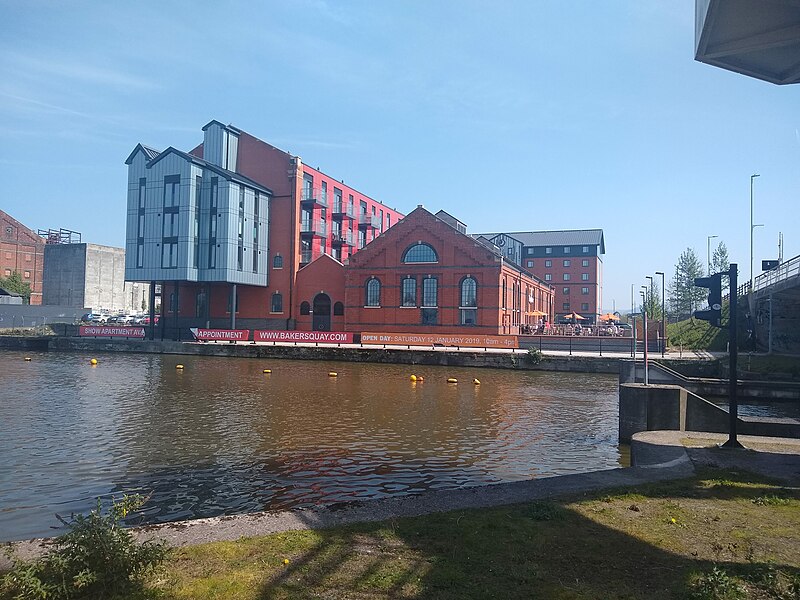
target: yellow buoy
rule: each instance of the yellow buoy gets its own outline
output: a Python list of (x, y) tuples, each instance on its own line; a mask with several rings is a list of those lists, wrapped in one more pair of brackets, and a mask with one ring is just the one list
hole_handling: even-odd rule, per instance
[(288, 565), (290, 562), (291, 561), (287, 558), (286, 557), (283, 561), (284, 566), (285, 565)]
[(97, 359), (93, 358), (90, 360), (90, 364), (93, 365), (97, 365), (98, 363)]
[(475, 385), (480, 385), (481, 382), (476, 378), (472, 380)]
[(454, 384), (458, 382), (456, 378), (448, 378), (447, 381), (448, 383), (452, 383)]
[(179, 370), (180, 370), (184, 369), (184, 365), (182, 364), (177, 364), (175, 368)]
[(31, 357), (26, 357), (25, 356), (24, 361), (30, 361), (32, 360)]
[(337, 377), (338, 375), (338, 373), (334, 372), (329, 372), (328, 375), (330, 377)]
[(271, 373), (271, 370), (269, 369), (265, 369), (264, 368), (263, 373), (267, 374)]
[[(413, 381), (417, 381), (417, 376), (413, 374), (410, 376), (410, 380)], [(30, 359), (25, 359), (28, 360)]]

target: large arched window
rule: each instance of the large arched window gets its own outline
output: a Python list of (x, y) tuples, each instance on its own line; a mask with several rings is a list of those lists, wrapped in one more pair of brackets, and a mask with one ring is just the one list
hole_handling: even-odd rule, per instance
[(380, 291), (381, 287), (380, 280), (374, 277), (367, 281), (365, 288), (366, 294), (366, 301), (365, 306), (374, 307), (380, 307)]
[(438, 263), (438, 257), (435, 250), (428, 244), (422, 242), (418, 242), (407, 249), (402, 258), (402, 262), (406, 264), (423, 263)]
[(462, 279), (460, 287), (460, 300), (459, 304), (460, 322), (461, 325), (477, 325), (477, 282), (475, 278), (468, 276)]

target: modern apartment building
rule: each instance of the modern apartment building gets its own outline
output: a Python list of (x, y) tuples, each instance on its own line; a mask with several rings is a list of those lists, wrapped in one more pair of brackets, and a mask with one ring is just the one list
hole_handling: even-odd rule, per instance
[(129, 166), (125, 279), (162, 285), (162, 312), (167, 327), (227, 327), (240, 326), (291, 329), (296, 326), (299, 303), (295, 302), (297, 271), (321, 257), (344, 261), (402, 218), (402, 214), (285, 152), (233, 126), (212, 121), (203, 128), (203, 142), (188, 153), (171, 147), (161, 151), (139, 144), (125, 162)]
[(479, 234), (494, 243), (507, 258), (527, 269), (553, 287), (555, 292), (554, 305), (556, 320), (570, 313), (577, 313), (586, 318), (588, 322), (595, 322), (602, 310), (602, 256), (605, 252), (604, 238), (602, 229), (495, 233)]
[(30, 305), (42, 305), (42, 286), (45, 240), (34, 231), (30, 229), (6, 213), (0, 210), (0, 276), (7, 277), (16, 271), (20, 275), (23, 281), (29, 283), (32, 291), (30, 299)]

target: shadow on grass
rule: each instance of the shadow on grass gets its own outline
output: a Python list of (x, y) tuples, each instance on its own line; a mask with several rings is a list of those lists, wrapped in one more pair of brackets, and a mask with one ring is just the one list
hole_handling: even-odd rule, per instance
[[(679, 504), (711, 500), (744, 500), (743, 516), (748, 514), (757, 499), (775, 496), (777, 490), (765, 480), (742, 473), (712, 471), (701, 480), (681, 481), (644, 487), (616, 494), (612, 491), (552, 502), (537, 502), (491, 509), (459, 511), (319, 532), (317, 541), (261, 587), (256, 597), (263, 599), (298, 598), (533, 598), (690, 598), (696, 573), (711, 573), (716, 565), (725, 573), (742, 577), (759, 589), (778, 586), (777, 577), (800, 579), (798, 565), (777, 562), (771, 549), (741, 533), (745, 523), (725, 522), (739, 518), (727, 513), (690, 515)], [(792, 539), (790, 556), (798, 556), (798, 539)], [(778, 490), (782, 495), (800, 498), (797, 490)]]

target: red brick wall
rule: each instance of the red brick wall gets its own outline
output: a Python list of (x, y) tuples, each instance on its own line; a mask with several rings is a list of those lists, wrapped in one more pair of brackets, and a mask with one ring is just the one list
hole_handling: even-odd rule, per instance
[(0, 211), (0, 277), (5, 277), (17, 271), (23, 280), (31, 285), (32, 292), (30, 302), (34, 305), (42, 305), (42, 285), (44, 254), (44, 240), (34, 232), (3, 211)]
[(336, 302), (345, 303), (344, 268), (342, 264), (330, 257), (324, 256), (301, 269), (297, 274), (294, 311), (297, 316), (297, 329), (311, 331), (313, 314), (305, 315), (300, 315), (300, 306), (303, 301), (308, 302), (313, 311), (314, 299), (320, 293), (328, 294), (331, 301), (331, 331), (343, 331), (345, 326), (345, 317), (333, 315), (333, 307)]

